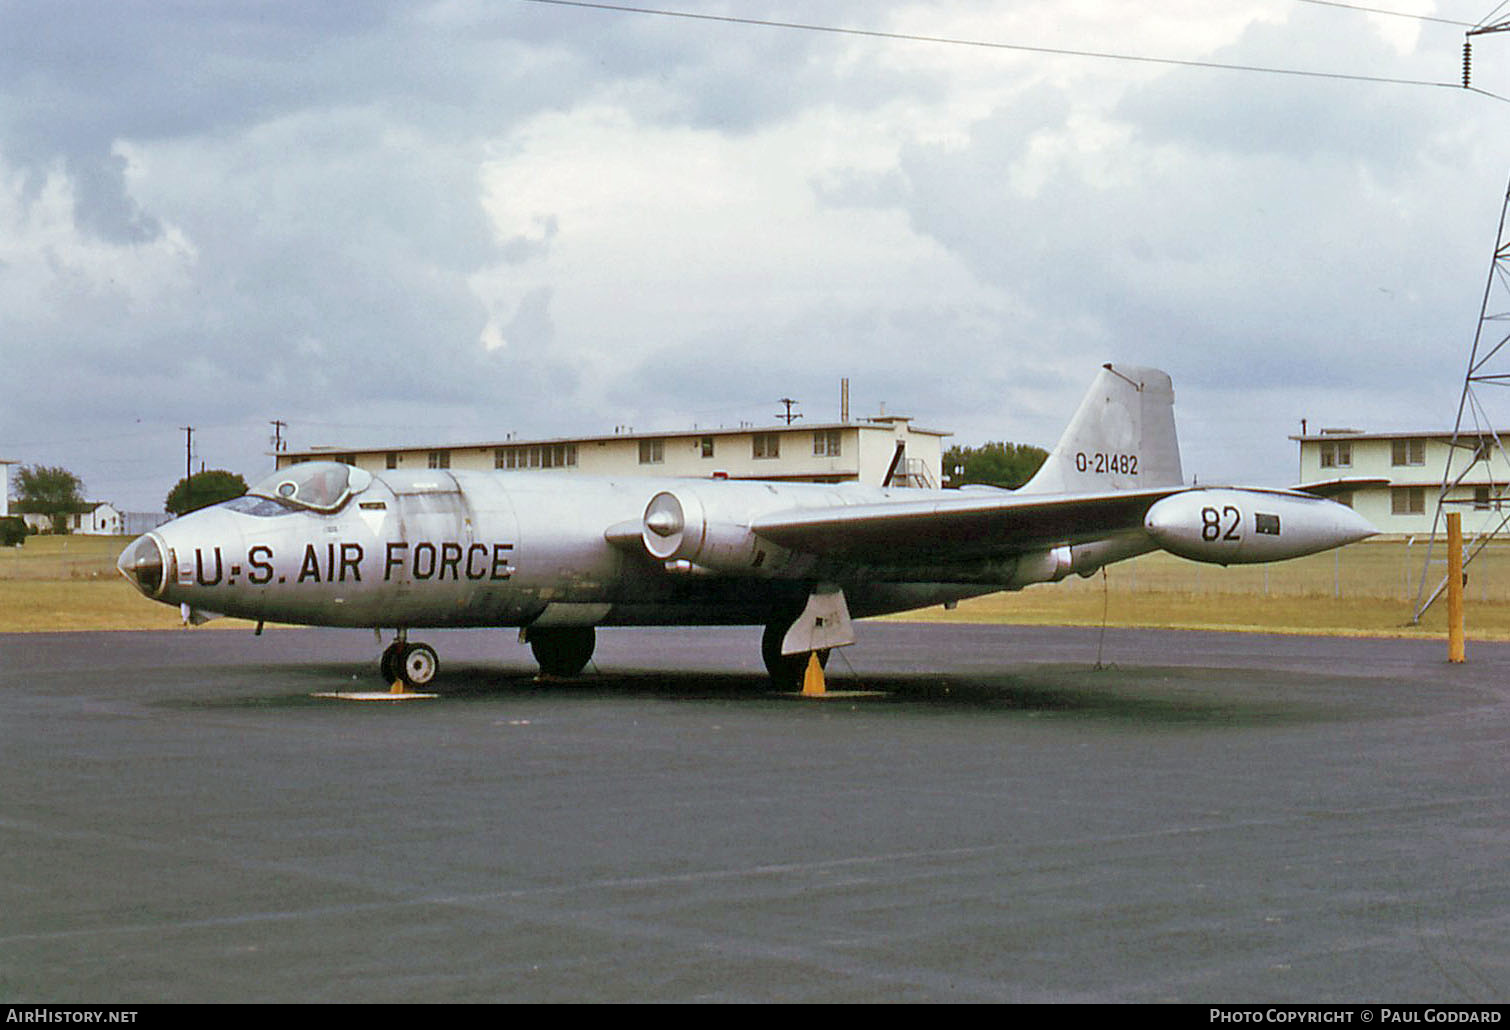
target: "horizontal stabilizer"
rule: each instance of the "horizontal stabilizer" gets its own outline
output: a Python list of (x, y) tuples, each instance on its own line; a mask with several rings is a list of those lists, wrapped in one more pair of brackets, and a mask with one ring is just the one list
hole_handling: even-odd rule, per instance
[(1291, 487), (1293, 491), (1326, 498), (1331, 498), (1361, 489), (1389, 486), (1390, 482), (1387, 478), (1375, 477), (1344, 477), (1335, 479), (1301, 484)]

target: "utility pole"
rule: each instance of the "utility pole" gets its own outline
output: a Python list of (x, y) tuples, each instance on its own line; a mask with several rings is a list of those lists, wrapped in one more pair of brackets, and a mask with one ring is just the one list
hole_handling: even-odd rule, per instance
[(192, 478), (192, 442), (193, 426), (179, 427), (186, 432), (186, 466), (185, 479)]
[(283, 452), (286, 448), (286, 444), (282, 437), (282, 431), (287, 428), (287, 423), (280, 420), (271, 420), (270, 424), (274, 427), (274, 436), (272, 441), (275, 455)]
[(785, 414), (779, 413), (774, 416), (775, 418), (782, 419), (789, 425), (797, 419), (804, 417), (799, 413), (794, 414), (792, 410), (793, 406), (801, 402), (790, 398), (784, 397), (779, 400), (785, 407)]
[(1510, 19), (1505, 19), (1495, 23), (1483, 22), (1466, 32), (1463, 48), (1462, 83), (1463, 89), (1472, 89), (1471, 82), (1472, 37), (1510, 31)]

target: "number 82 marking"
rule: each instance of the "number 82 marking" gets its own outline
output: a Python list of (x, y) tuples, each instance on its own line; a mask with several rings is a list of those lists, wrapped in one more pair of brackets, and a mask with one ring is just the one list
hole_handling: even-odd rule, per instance
[[(1222, 508), (1220, 512), (1213, 506), (1202, 507), (1202, 540), (1209, 542), (1220, 540), (1231, 541), (1241, 541), (1241, 536), (1238, 531), (1241, 524), (1241, 512), (1235, 507), (1230, 505)], [(1224, 533), (1222, 525), (1224, 519), (1231, 519)]]

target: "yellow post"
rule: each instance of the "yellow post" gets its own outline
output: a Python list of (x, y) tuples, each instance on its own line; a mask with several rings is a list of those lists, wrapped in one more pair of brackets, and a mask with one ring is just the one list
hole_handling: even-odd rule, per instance
[(802, 692), (802, 696), (823, 696), (826, 692), (826, 687), (823, 669), (816, 652), (810, 652), (809, 660), (805, 672)]
[(1448, 575), (1448, 613), (1449, 663), (1463, 663), (1465, 659), (1463, 558), (1461, 514), (1455, 511), (1447, 515)]

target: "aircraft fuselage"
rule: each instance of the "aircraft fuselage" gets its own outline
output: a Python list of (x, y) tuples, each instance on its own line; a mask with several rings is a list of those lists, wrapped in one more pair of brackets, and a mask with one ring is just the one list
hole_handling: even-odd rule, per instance
[(813, 575), (835, 575), (849, 581), (849, 606), (856, 616), (904, 610), (1003, 588), (1001, 563), (941, 563), (936, 570), (888, 567), (882, 562), (789, 564), (735, 578), (678, 567), (612, 544), (603, 533), (604, 525), (640, 525), (648, 500), (665, 490), (710, 489), (741, 512), (877, 502), (935, 492), (854, 487), (571, 476), (554, 472), (427, 471), (383, 473), (334, 513), (289, 509), (275, 500), (246, 498), (185, 516), (153, 532), (163, 553), (160, 587), (143, 591), (161, 602), (250, 619), (337, 626), (440, 627), (549, 625), (762, 624), (777, 607), (800, 605)]

